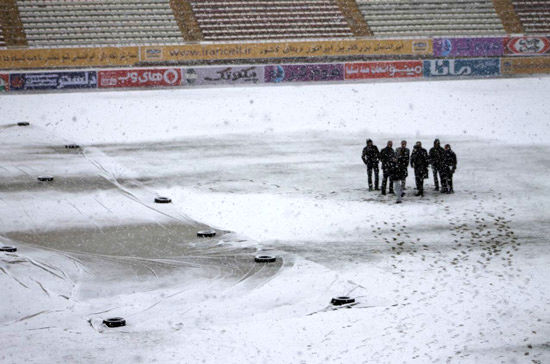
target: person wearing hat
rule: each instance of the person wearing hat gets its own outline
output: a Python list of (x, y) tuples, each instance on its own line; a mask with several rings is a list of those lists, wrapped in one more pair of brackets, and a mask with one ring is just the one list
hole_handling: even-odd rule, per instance
[(402, 159), (401, 160), (401, 168), (404, 169), (404, 178), (401, 179), (402, 186), (401, 191), (402, 189), (402, 193), (404, 196), (404, 191), (406, 187), (406, 178), (408, 175), (408, 170), (407, 168), (409, 164), (410, 160), (410, 150), (406, 147), (407, 143), (405, 139), (401, 141), (401, 146), (396, 149), (396, 155), (400, 155)]
[(444, 150), (443, 166), (444, 176), (444, 183), (442, 187), (442, 193), (454, 193), (453, 184), (453, 176), (456, 170), (457, 163), (457, 159), (456, 154), (452, 150), (450, 144), (446, 144)]
[(391, 178), (391, 173), (393, 169), (393, 165), (395, 156), (395, 152), (393, 148), (392, 149), (393, 143), (392, 141), (388, 141), (387, 146), (380, 151), (380, 159), (383, 173), (382, 177), (381, 192), (382, 195), (386, 195), (386, 186), (389, 178), (389, 193), (392, 194), (394, 193), (394, 187), (393, 182)]
[(362, 152), (362, 159), (367, 169), (369, 191), (373, 191), (372, 174), (374, 171), (375, 179), (375, 190), (379, 190), (379, 164), (380, 154), (378, 148), (373, 143), (371, 139), (367, 139), (366, 144)]
[(430, 149), (429, 154), (429, 161), (432, 167), (433, 177), (434, 179), (435, 191), (439, 191), (439, 180), (441, 180), (442, 185), (443, 183), (442, 171), (443, 165), (443, 160), (445, 151), (440, 145), (440, 140), (435, 138), (434, 142), (434, 146)]
[(407, 174), (407, 168), (409, 160), (409, 157), (406, 152), (405, 148), (398, 148), (394, 157), (392, 165), (393, 169), (391, 173), (391, 177), (394, 184), (395, 192), (397, 198), (396, 203), (402, 203), (402, 199), (404, 195), (403, 188), (404, 184)]
[(416, 196), (424, 196), (424, 179), (429, 177), (428, 170), (429, 160), (427, 151), (422, 146), (421, 142), (417, 141), (413, 149), (410, 160), (410, 164), (412, 168), (414, 168), (415, 175), (415, 179), (417, 191)]

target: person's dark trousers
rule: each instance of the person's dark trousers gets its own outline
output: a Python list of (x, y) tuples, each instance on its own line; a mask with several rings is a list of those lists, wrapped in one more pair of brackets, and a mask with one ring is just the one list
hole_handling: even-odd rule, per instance
[(375, 189), (378, 190), (379, 182), (379, 168), (377, 164), (373, 165), (367, 165), (368, 182), (369, 188), (371, 190), (373, 186), (372, 181), (372, 172), (374, 172), (375, 178)]
[(389, 173), (383, 171), (382, 183), (381, 188), (381, 192), (382, 194), (386, 194), (386, 188), (388, 180), (389, 180), (389, 193), (394, 193), (393, 186), (393, 182), (391, 178)]
[(444, 168), (440, 170), (441, 182), (441, 193), (447, 193), (449, 190), (450, 178), (452, 178), (452, 175), (450, 169), (446, 168)]
[(424, 192), (424, 187), (423, 189), (424, 182), (424, 178), (421, 176), (415, 176), (416, 185), (417, 191), (417, 195), (419, 195), (423, 196)]
[(441, 171), (435, 168), (432, 168), (433, 172), (434, 183), (436, 191), (437, 190), (439, 190), (439, 186), (438, 173), (439, 175), (439, 179), (441, 179), (441, 183), (443, 184), (443, 180), (442, 176)]
[(447, 179), (447, 186), (449, 194), (454, 192), (453, 187), (453, 172), (450, 172)]

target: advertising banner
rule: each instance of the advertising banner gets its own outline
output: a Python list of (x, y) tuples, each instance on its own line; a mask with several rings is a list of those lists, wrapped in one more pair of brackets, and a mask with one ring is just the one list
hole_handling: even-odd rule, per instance
[(10, 91), (41, 90), (79, 89), (96, 88), (97, 86), (97, 75), (95, 71), (82, 71), (78, 72), (53, 72), (31, 73), (16, 73), (10, 74)]
[(182, 71), (183, 79), (182, 84), (185, 86), (193, 86), (224, 85), (255, 84), (264, 82), (264, 66), (232, 66), (228, 67), (206, 67), (184, 68)]
[(181, 71), (177, 68), (164, 68), (160, 69), (139, 69), (117, 70), (106, 70), (98, 71), (98, 87), (103, 88), (123, 88), (146, 87), (160, 87), (179, 86), (181, 83)]
[(158, 62), (178, 62), (202, 60), (243, 59), (258, 59), (302, 57), (365, 55), (381, 56), (392, 55), (432, 55), (432, 44), (431, 39), (403, 40), (375, 40), (371, 39), (352, 40), (324, 41), (273, 42), (260, 43), (222, 44), (193, 44), (177, 46), (141, 46), (141, 61), (153, 63)]
[(402, 78), (423, 77), (423, 63), (420, 61), (396, 61), (374, 62), (346, 63), (345, 66), (345, 80), (364, 79), (391, 78)]
[(550, 56), (548, 57), (507, 57), (502, 59), (502, 74), (545, 74), (550, 73)]
[(9, 90), (9, 75), (7, 74), (0, 74), (0, 92), (5, 92)]
[(475, 76), (496, 76), (500, 75), (500, 58), (490, 58), (488, 59), (455, 59), (433, 60), (428, 60), (424, 61), (424, 76), (429, 77), (460, 76), (460, 77)]
[(504, 50), (506, 55), (541, 55), (546, 53), (550, 53), (550, 39), (547, 37), (514, 37), (510, 38), (504, 38)]
[(0, 50), (0, 69), (17, 69), (73, 67), (116, 66), (130, 66), (139, 62), (139, 47), (98, 47), (96, 48), (68, 48), (34, 49)]
[(474, 57), (495, 56), (499, 56), (503, 55), (503, 38), (497, 37), (493, 37), (491, 38), (438, 38), (433, 40), (433, 53), (435, 57)]
[(277, 65), (265, 66), (265, 82), (277, 83), (284, 82), (298, 82), (321, 81), (344, 81), (344, 64), (305, 64), (303, 65)]

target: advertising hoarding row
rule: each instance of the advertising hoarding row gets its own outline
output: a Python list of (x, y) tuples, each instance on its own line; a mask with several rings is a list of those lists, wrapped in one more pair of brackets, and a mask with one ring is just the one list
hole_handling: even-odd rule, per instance
[(359, 39), (279, 42), (213, 44), (188, 44), (173, 46), (99, 47), (35, 49), (0, 49), (0, 69), (10, 70), (21, 69), (76, 68), (85, 68), (119, 66), (135, 67), (140, 65), (169, 64), (181, 64), (187, 62), (222, 60), (235, 60), (291, 58), (352, 56), (362, 55), (367, 56), (432, 56), (432, 40), (427, 39)]
[(356, 39), (249, 43), (187, 44), (171, 46), (93, 47), (34, 49), (0, 49), (0, 69), (8, 70), (23, 69), (119, 67), (135, 67), (141, 65), (171, 65), (214, 60), (257, 60), (322, 57), (338, 57), (359, 56), (374, 57), (409, 56), (413, 58), (435, 57), (440, 58), (522, 56), (532, 56), (550, 54), (550, 38), (545, 36), (527, 36), (523, 37), (490, 37), (395, 39)]
[(439, 78), (497, 77), (501, 75), (526, 74), (550, 74), (550, 56), (545, 57), (501, 57), (416, 60), (405, 60), (335, 63), (311, 64), (255, 65), (229, 66), (179, 67), (114, 69), (106, 70), (32, 72), (0, 73), (0, 92), (54, 90), (128, 88), (180, 87), (269, 84), (300, 82), (320, 82), (368, 80), (380, 79)]

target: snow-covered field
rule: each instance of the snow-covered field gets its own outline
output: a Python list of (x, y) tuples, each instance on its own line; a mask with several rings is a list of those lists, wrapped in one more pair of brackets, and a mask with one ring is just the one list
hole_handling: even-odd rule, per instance
[[(0, 96), (0, 245), (16, 245), (17, 253), (0, 253), (0, 363), (128, 362), (219, 363), (402, 363), (550, 363), (550, 244), (550, 170), (550, 78), (396, 83), (11, 96)], [(403, 205), (395, 205), (392, 197), (368, 191), (360, 153), (368, 136), (381, 148), (387, 139), (420, 141), (429, 149), (435, 136), (452, 145), (459, 159), (453, 196), (434, 193), (431, 174), (425, 198), (414, 197), (412, 169)], [(336, 309), (329, 304), (332, 297), (341, 295), (356, 297), (357, 305)], [(129, 324), (122, 328), (106, 328), (101, 319), (122, 315)], [(276, 264), (258, 264), (252, 259), (260, 252), (278, 255)], [(216, 238), (196, 238), (196, 231), (214, 227)], [(154, 204), (155, 196), (170, 196), (173, 204)], [(54, 182), (37, 182), (39, 175), (54, 175)], [(68, 143), (79, 143), (83, 149), (64, 149)], [(14, 125), (18, 121), (30, 121), (28, 128)]]

